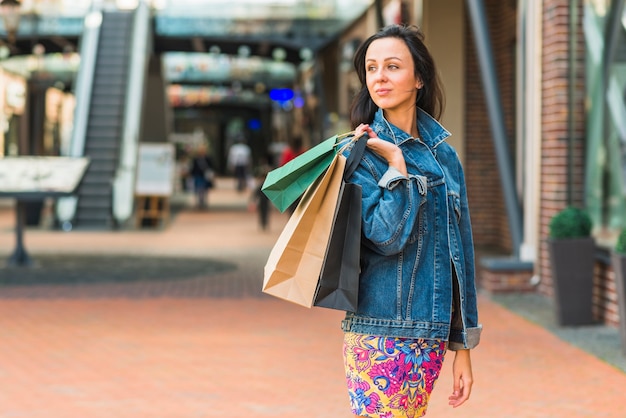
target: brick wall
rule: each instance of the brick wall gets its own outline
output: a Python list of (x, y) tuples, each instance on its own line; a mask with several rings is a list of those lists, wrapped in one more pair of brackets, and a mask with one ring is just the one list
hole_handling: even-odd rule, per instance
[[(541, 279), (538, 291), (546, 295), (553, 295), (554, 290), (548, 251), (546, 242), (549, 232), (549, 222), (553, 215), (568, 205), (568, 175), (572, 180), (572, 204), (584, 208), (584, 172), (586, 139), (585, 130), (585, 82), (584, 65), (585, 49), (582, 22), (583, 11), (581, 6), (578, 12), (577, 54), (573, 117), (575, 121), (573, 139), (571, 145), (568, 131), (569, 43), (569, 2), (565, 0), (545, 0), (543, 4), (543, 49), (542, 58), (543, 64), (542, 99), (542, 140), (540, 230), (541, 241), (538, 261), (535, 268)], [(602, 322), (616, 326), (619, 322), (615, 276), (607, 256), (604, 260), (597, 260), (594, 273), (594, 285), (593, 296), (595, 317)], [(568, 167), (568, 155), (570, 148), (573, 156), (571, 174)]]
[[(579, 47), (577, 52), (575, 102), (573, 117), (575, 121), (574, 138), (569, 138), (568, 126), (569, 46), (569, 0), (544, 0), (543, 5), (542, 98), (541, 194), (540, 211), (540, 229), (539, 258), (535, 269), (542, 279), (538, 291), (547, 295), (553, 295), (553, 286), (546, 241), (549, 231), (549, 223), (552, 216), (568, 205), (568, 176), (572, 176), (573, 185), (572, 192), (572, 204), (582, 206), (583, 197), (584, 139), (584, 39), (580, 27), (577, 35)], [(569, 146), (573, 152), (573, 172), (568, 173), (568, 158)]]
[(617, 290), (615, 280), (615, 274), (611, 267), (610, 263), (597, 262), (595, 267), (594, 278), (594, 290), (593, 294), (594, 312), (594, 316), (605, 323), (618, 327), (620, 323), (619, 316), (619, 311)]

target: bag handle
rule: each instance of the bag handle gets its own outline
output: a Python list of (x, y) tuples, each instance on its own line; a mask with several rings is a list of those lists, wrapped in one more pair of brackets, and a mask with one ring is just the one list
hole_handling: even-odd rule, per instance
[(366, 147), (368, 138), (366, 133), (364, 133), (357, 139), (355, 144), (351, 150), (346, 161), (346, 165), (344, 170), (343, 179), (345, 180), (349, 178), (354, 172), (358, 166), (364, 154)]

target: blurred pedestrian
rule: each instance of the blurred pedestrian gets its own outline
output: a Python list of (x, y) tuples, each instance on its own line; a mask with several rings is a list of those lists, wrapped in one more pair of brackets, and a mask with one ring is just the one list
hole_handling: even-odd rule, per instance
[[(280, 166), (283, 166), (303, 153), (304, 151), (302, 139), (300, 136), (294, 136), (289, 142), (288, 146), (282, 151), (280, 162)], [(288, 211), (292, 215), (300, 201), (300, 197), (289, 206)]]
[(298, 156), (304, 152), (302, 139), (299, 135), (290, 140), (288, 146), (282, 151), (280, 162), (280, 166), (284, 165)]
[(368, 134), (367, 149), (356, 171), (348, 180), (362, 186), (362, 232), (360, 285), (357, 312), (347, 312), (343, 322), (345, 370), (353, 415), (363, 417), (422, 417), (426, 412), (431, 392), (438, 378), (447, 350), (455, 351), (452, 394), (448, 397), (450, 406), (457, 407), (469, 399), (474, 381), (469, 350), (478, 345), (482, 328), (478, 321), (473, 242), (466, 187), (462, 167), (455, 150), (445, 140), (450, 134), (437, 122), (443, 110), (443, 95), (433, 60), (423, 41), (423, 36), (417, 27), (394, 25), (384, 28), (364, 42), (355, 53), (354, 66), (362, 86), (351, 106), (351, 124), (356, 136)]
[(242, 192), (246, 189), (249, 175), (249, 171), (251, 164), (251, 151), (249, 146), (247, 145), (243, 136), (239, 136), (234, 144), (230, 147), (227, 160), (227, 167), (234, 173), (237, 183), (237, 191)]
[(207, 145), (199, 145), (191, 161), (191, 166), (189, 172), (193, 179), (194, 185), (194, 191), (196, 198), (196, 207), (200, 209), (204, 209), (208, 208), (208, 197), (210, 191), (215, 185), (215, 179), (214, 164), (211, 157), (208, 153)]
[(270, 170), (269, 164), (262, 164), (259, 168), (255, 187), (250, 197), (251, 200), (250, 205), (251, 210), (256, 211), (258, 215), (259, 225), (260, 229), (264, 231), (268, 229), (269, 225), (270, 200), (262, 190), (262, 186)]

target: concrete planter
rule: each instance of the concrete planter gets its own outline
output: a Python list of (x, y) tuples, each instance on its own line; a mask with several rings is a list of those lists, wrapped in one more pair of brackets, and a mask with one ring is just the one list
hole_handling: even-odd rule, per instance
[(613, 252), (611, 255), (611, 262), (615, 275), (616, 289), (618, 297), (618, 304), (620, 323), (619, 327), (620, 331), (622, 346), (622, 350), (625, 356), (626, 354), (626, 255), (620, 254)]
[(563, 239), (552, 239), (548, 240), (554, 289), (557, 321), (562, 326), (570, 326), (587, 325), (595, 323), (592, 312), (593, 298), (593, 284), (595, 257), (595, 240), (591, 237)]

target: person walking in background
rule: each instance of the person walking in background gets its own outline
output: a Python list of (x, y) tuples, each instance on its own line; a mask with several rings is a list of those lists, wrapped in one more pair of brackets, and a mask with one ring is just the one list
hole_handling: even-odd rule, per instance
[(245, 142), (245, 138), (241, 135), (231, 147), (230, 147), (227, 160), (227, 166), (235, 175), (237, 183), (237, 191), (242, 192), (246, 189), (251, 161), (251, 151), (249, 146)]
[[(301, 136), (295, 136), (290, 140), (288, 145), (283, 151), (281, 155), (280, 162), (280, 166), (283, 166), (303, 153), (304, 151), (302, 140)], [(301, 199), (297, 198), (288, 208), (288, 212), (292, 214), (295, 210)]]
[(297, 136), (292, 138), (288, 145), (281, 154), (281, 158), (279, 163), (281, 167), (304, 152), (302, 138)]
[(191, 166), (189, 172), (193, 179), (194, 187), (194, 191), (196, 198), (196, 207), (200, 209), (208, 208), (208, 197), (210, 189), (214, 187), (214, 164), (208, 152), (206, 145), (200, 145), (196, 150), (195, 154), (191, 161)]
[(270, 200), (261, 189), (270, 170), (270, 166), (266, 163), (259, 165), (258, 174), (254, 190), (250, 197), (250, 207), (251, 211), (257, 211), (258, 216), (260, 230), (266, 231), (269, 227), (269, 222)]
[(368, 134), (367, 149), (359, 166), (349, 180), (360, 185), (363, 191), (361, 265), (358, 311), (347, 313), (342, 325), (344, 333), (344, 362), (352, 412), (359, 417), (420, 417), (425, 415), (431, 392), (438, 378), (447, 350), (454, 351), (452, 394), (448, 404), (457, 408), (469, 399), (473, 384), (470, 350), (478, 345), (482, 328), (478, 321), (473, 240), (464, 174), (456, 152), (445, 140), (450, 134), (437, 122), (443, 110), (443, 94), (432, 57), (423, 42), (423, 36), (417, 27), (393, 25), (384, 28), (366, 40), (355, 53), (354, 65), (362, 86), (351, 107), (351, 124), (356, 136)]

